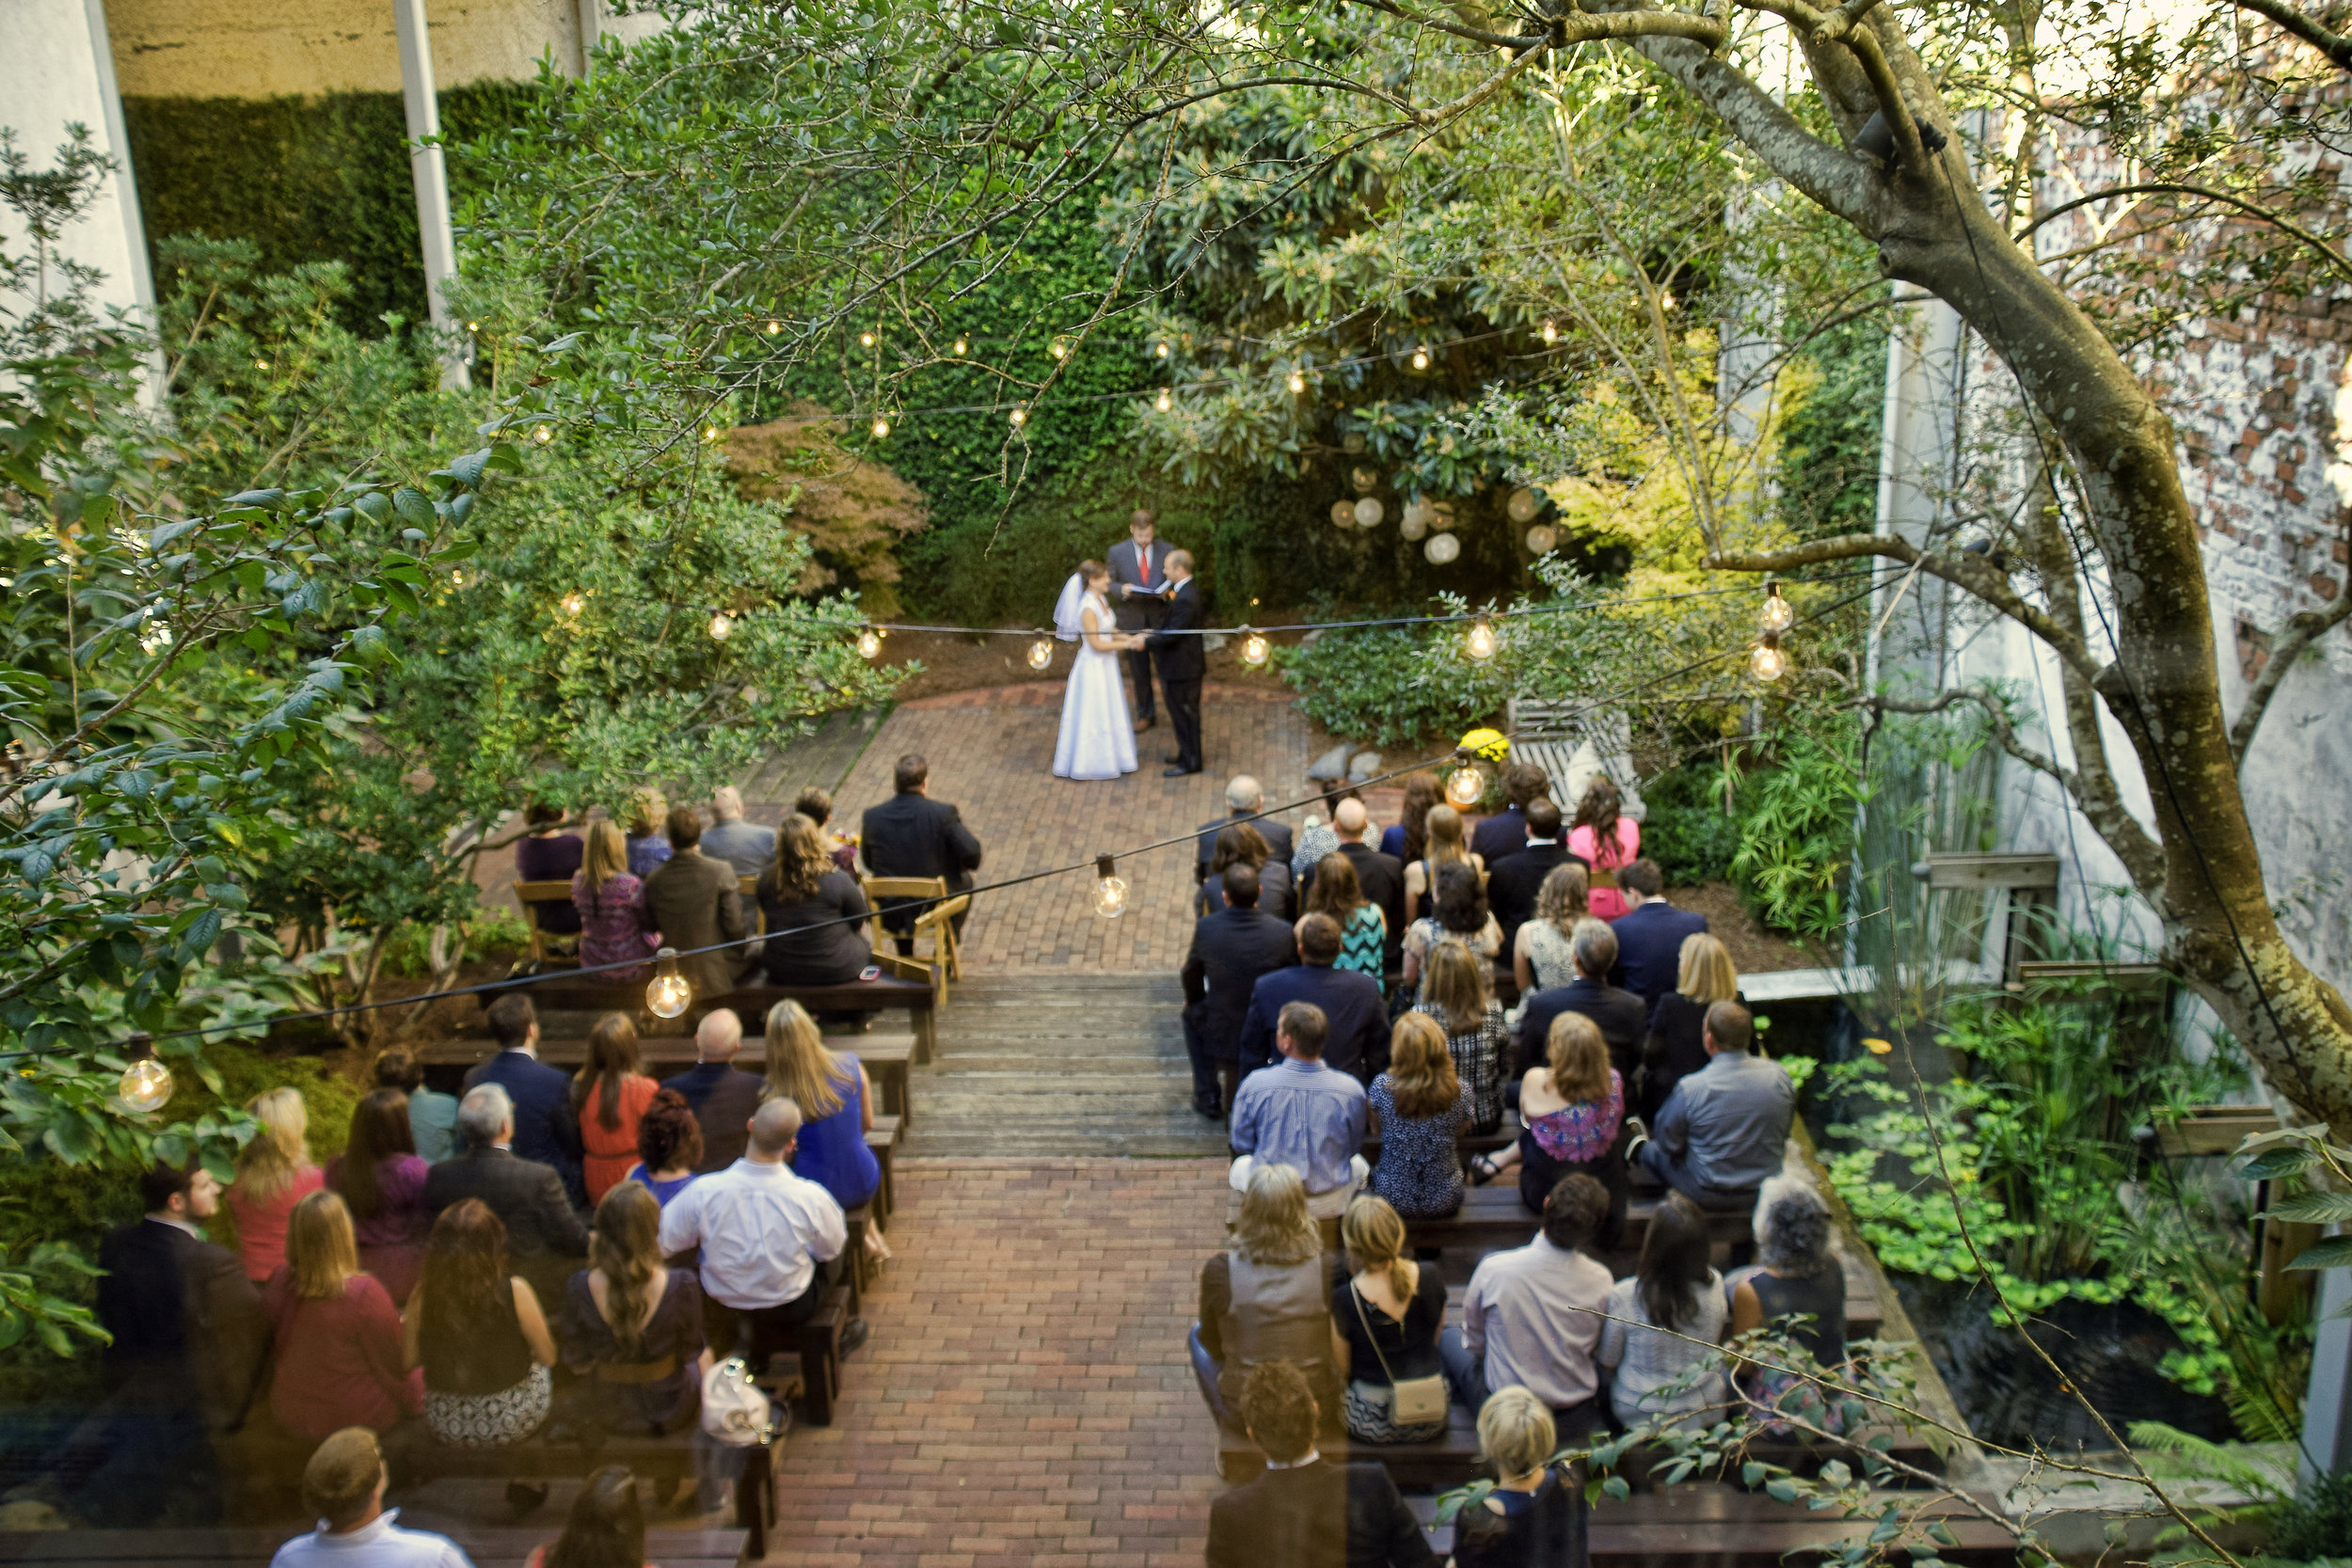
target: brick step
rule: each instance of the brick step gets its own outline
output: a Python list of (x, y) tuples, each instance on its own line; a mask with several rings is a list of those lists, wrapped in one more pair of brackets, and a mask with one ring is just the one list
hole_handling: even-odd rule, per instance
[[(1873, 1518), (1841, 1519), (1716, 1482), (1695, 1481), (1620, 1499), (1603, 1497), (1588, 1513), (1588, 1558), (1595, 1568), (1670, 1568), (1677, 1563), (1707, 1568), (1787, 1568), (1788, 1560), (1811, 1560), (1822, 1546), (1863, 1543), (1874, 1528)], [(2017, 1560), (2017, 1541), (2007, 1528), (1985, 1520), (1958, 1500), (1921, 1501), (1915, 1494), (1899, 1494), (1904, 1517), (1941, 1520), (1958, 1544), (1935, 1544), (1938, 1556), (1960, 1568), (2004, 1568)], [(1435, 1497), (1407, 1499), (1438, 1557), (1452, 1551), (1454, 1528), (1435, 1524)]]
[(905, 1159), (1089, 1157), (1093, 1158), (1198, 1159), (1222, 1150), (1204, 1149), (1198, 1135), (1174, 1127), (1162, 1131), (1144, 1130), (1106, 1132), (1098, 1127), (1072, 1124), (1063, 1127), (990, 1132), (941, 1132), (928, 1129), (919, 1134), (910, 1134)]

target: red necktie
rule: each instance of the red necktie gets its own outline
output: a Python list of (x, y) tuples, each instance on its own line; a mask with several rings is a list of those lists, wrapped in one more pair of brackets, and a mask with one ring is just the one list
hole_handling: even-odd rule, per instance
[(1156, 579), (1157, 576), (1156, 567), (1148, 546), (1138, 551), (1144, 585), (1148, 588), (1157, 586)]

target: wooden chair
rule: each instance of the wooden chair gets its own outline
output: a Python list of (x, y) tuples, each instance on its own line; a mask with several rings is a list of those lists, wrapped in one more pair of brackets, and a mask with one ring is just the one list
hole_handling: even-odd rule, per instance
[(543, 960), (548, 957), (539, 919), (539, 906), (553, 903), (568, 906), (571, 900), (571, 883), (567, 880), (525, 880), (514, 884), (515, 895), (520, 905), (529, 931), (529, 954), (532, 959)]
[(882, 898), (930, 900), (915, 918), (913, 935), (918, 948), (925, 936), (930, 937), (931, 954), (927, 961), (918, 952), (911, 957), (930, 972), (939, 1006), (945, 1006), (948, 999), (948, 981), (962, 979), (960, 947), (953, 922), (970, 909), (969, 894), (950, 895), (944, 878), (899, 878), (863, 876), (860, 882), (872, 911), (873, 946), (878, 955), (894, 950), (895, 934), (884, 930)]

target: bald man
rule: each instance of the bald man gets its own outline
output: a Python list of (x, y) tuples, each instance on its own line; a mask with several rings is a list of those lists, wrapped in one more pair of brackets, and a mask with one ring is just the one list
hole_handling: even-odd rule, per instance
[[(1364, 898), (1383, 911), (1388, 927), (1384, 948), (1384, 968), (1392, 973), (1400, 967), (1404, 927), (1404, 868), (1398, 858), (1379, 851), (1363, 842), (1371, 821), (1362, 800), (1349, 798), (1339, 802), (1333, 813), (1332, 826), (1340, 840), (1339, 851), (1354, 865)], [(1301, 887), (1300, 905), (1305, 908), (1305, 888)]]
[[(711, 803), (712, 825), (705, 831), (699, 847), (705, 855), (726, 863), (738, 875), (756, 877), (773, 858), (777, 830), (747, 821), (740, 793), (731, 784), (715, 789)], [(755, 896), (744, 895), (741, 899), (747, 930), (757, 930), (758, 910)]]
[(702, 1132), (705, 1154), (698, 1170), (706, 1174), (725, 1169), (744, 1155), (747, 1142), (746, 1124), (759, 1105), (764, 1079), (732, 1066), (744, 1039), (740, 1017), (731, 1009), (720, 1008), (704, 1017), (696, 1030), (697, 1066), (665, 1081), (661, 1087), (677, 1090), (693, 1109)]

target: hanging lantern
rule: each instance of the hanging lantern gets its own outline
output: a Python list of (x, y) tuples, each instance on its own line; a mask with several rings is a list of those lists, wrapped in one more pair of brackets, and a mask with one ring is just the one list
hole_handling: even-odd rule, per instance
[(1788, 667), (1788, 656), (1780, 647), (1777, 634), (1768, 632), (1762, 637), (1751, 655), (1748, 664), (1750, 673), (1759, 680), (1769, 682), (1777, 680), (1785, 674)]
[(1540, 556), (1550, 553), (1558, 544), (1556, 531), (1550, 525), (1538, 523), (1531, 527), (1525, 536), (1526, 546), (1531, 553)]
[(1377, 485), (1379, 477), (1376, 471), (1367, 466), (1357, 466), (1350, 470), (1349, 480), (1351, 486), (1360, 492), (1371, 490)]
[(1353, 526), (1355, 518), (1354, 504), (1345, 499), (1333, 501), (1329, 509), (1329, 518), (1336, 526), (1344, 528)]
[(1240, 649), (1240, 657), (1245, 663), (1253, 667), (1263, 666), (1268, 658), (1270, 650), (1267, 639), (1261, 633), (1245, 627)]
[(1041, 672), (1050, 667), (1053, 656), (1052, 639), (1041, 635), (1032, 643), (1027, 651), (1026, 658), (1030, 669)]
[(132, 1037), (127, 1053), (133, 1057), (120, 1075), (118, 1087), (119, 1099), (128, 1109), (142, 1114), (157, 1111), (169, 1101), (174, 1089), (174, 1079), (168, 1068), (153, 1057), (151, 1037), (142, 1034)]
[(657, 974), (647, 986), (646, 1006), (651, 1012), (661, 1018), (676, 1018), (684, 1012), (691, 1000), (691, 986), (678, 972), (675, 948), (664, 946), (657, 952)]
[(1521, 524), (1532, 522), (1541, 510), (1541, 498), (1531, 488), (1522, 486), (1513, 490), (1506, 502), (1506, 513), (1512, 521)]
[(1358, 500), (1352, 508), (1352, 519), (1359, 528), (1367, 529), (1376, 528), (1383, 519), (1384, 508), (1378, 498), (1367, 496)]
[(877, 417), (872, 425), (872, 435), (877, 439), (883, 439), (888, 437), (891, 432), (891, 425), (886, 418)]
[(1482, 616), (1472, 625), (1465, 638), (1464, 651), (1471, 660), (1483, 663), (1492, 658), (1499, 649), (1499, 636), (1490, 620)]
[(711, 638), (718, 641), (724, 641), (731, 635), (735, 623), (723, 610), (713, 613), (708, 623), (707, 629)]
[(1425, 509), (1418, 514), (1408, 506), (1400, 523), (1400, 535), (1408, 542), (1418, 542), (1425, 537), (1429, 530), (1428, 515)]
[(1156, 408), (1163, 413), (1169, 411), (1172, 406), (1172, 399), (1170, 391), (1165, 388), (1158, 392), (1155, 402)]
[(1788, 631), (1795, 621), (1793, 608), (1783, 596), (1779, 581), (1773, 580), (1767, 583), (1767, 600), (1760, 610), (1759, 620), (1764, 633), (1775, 635)]
[(1546, 319), (1541, 325), (1541, 339), (1548, 346), (1556, 342), (1559, 334), (1553, 320)]
[(1127, 906), (1128, 884), (1116, 875), (1114, 856), (1104, 854), (1097, 858), (1098, 882), (1092, 897), (1094, 912), (1103, 918), (1115, 919), (1122, 915)]
[(1440, 532), (1429, 537), (1424, 546), (1424, 557), (1433, 564), (1447, 565), (1458, 559), (1461, 547), (1457, 537), (1451, 532)]

